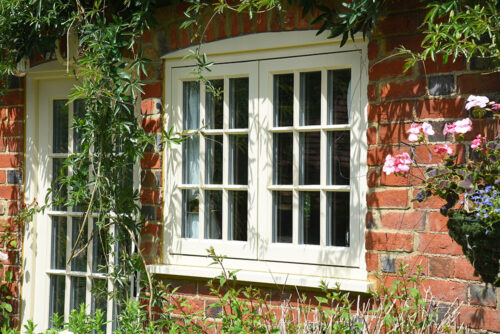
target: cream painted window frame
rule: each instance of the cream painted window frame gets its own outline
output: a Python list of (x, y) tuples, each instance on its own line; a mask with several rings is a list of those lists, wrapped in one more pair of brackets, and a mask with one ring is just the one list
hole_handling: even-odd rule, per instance
[[(247, 71), (245, 64), (257, 61), (259, 69), (258, 121), (259, 150), (258, 158), (259, 183), (257, 193), (259, 207), (255, 208), (258, 218), (256, 239), (261, 243), (257, 245), (257, 259), (236, 257), (227, 252), (219, 252), (227, 256), (225, 263), (226, 268), (239, 269), (238, 279), (243, 281), (317, 287), (321, 279), (332, 285), (338, 282), (342, 289), (353, 291), (368, 291), (372, 285), (367, 279), (364, 243), (364, 219), (366, 212), (366, 155), (367, 59), (366, 43), (359, 38), (341, 48), (338, 40), (327, 39), (325, 35), (316, 36), (316, 31), (295, 31), (289, 32), (267, 33), (238, 37), (203, 45), (202, 50), (214, 64), (214, 72), (219, 64), (233, 64), (240, 67), (242, 72)], [(347, 68), (353, 69), (354, 86), (351, 129), (356, 139), (350, 157), (356, 156), (356, 161), (351, 161), (351, 214), (351, 233), (356, 235), (347, 255), (348, 261), (307, 261), (308, 254), (321, 255), (316, 246), (301, 245), (295, 248), (288, 245), (271, 244), (269, 231), (272, 224), (272, 211), (269, 207), (271, 190), (280, 188), (272, 185), (272, 168), (264, 166), (271, 164), (269, 149), (272, 145), (271, 135), (272, 129), (272, 108), (268, 105), (272, 89), (266, 89), (268, 76), (274, 73), (316, 69)], [(210, 267), (206, 253), (184, 253), (172, 249), (180, 237), (175, 231), (181, 223), (173, 211), (178, 205), (178, 180), (175, 176), (182, 164), (178, 158), (179, 148), (165, 148), (164, 171), (165, 183), (164, 232), (164, 248), (162, 264), (149, 266), (151, 270), (158, 274), (203, 277), (214, 277), (221, 269)], [(180, 50), (164, 56), (165, 82), (165, 106), (166, 110), (165, 127), (178, 126), (179, 104), (173, 95), (179, 85), (179, 78), (173, 74), (179, 68), (192, 69), (193, 64), (183, 58), (189, 50)], [(319, 65), (300, 63), (308, 57), (322, 58)], [(273, 252), (261, 251), (268, 246), (273, 246)], [(322, 186), (321, 191), (341, 190), (326, 187)], [(345, 250), (337, 249), (334, 253), (345, 255)], [(195, 239), (183, 241), (195, 243), (202, 241)], [(332, 130), (330, 126), (322, 125), (325, 130)], [(295, 65), (287, 68), (288, 60)], [(200, 116), (202, 125), (204, 115), (202, 110)], [(216, 252), (218, 243), (213, 243)], [(210, 79), (210, 72), (204, 75)], [(326, 211), (323, 204), (322, 215)], [(295, 119), (294, 127), (299, 125)], [(312, 186), (311, 190), (320, 190)], [(277, 63), (266, 69), (273, 62)], [(294, 208), (295, 217), (298, 209)], [(325, 178), (322, 174), (322, 185)], [(263, 88), (268, 92), (263, 94)]]

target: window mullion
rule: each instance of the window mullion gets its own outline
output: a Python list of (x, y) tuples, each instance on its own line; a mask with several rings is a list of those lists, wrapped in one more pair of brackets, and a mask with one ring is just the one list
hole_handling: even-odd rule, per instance
[(66, 251), (66, 264), (65, 287), (65, 291), (64, 314), (64, 321), (67, 322), (69, 321), (70, 306), (71, 286), (70, 287), (71, 281), (70, 277), (68, 274), (69, 271), (71, 271), (71, 263), (68, 263), (69, 258), (70, 260), (71, 252), (73, 247), (72, 242), (72, 228), (73, 230), (72, 217), (70, 221), (67, 217), (66, 222), (67, 226), (66, 231), (67, 229), (66, 246), (67, 244)]
[(92, 235), (94, 227), (92, 218), (88, 217), (87, 236), (88, 234), (87, 240), (89, 240), (89, 244), (87, 248), (87, 264), (86, 287), (86, 292), (85, 305), (90, 306), (86, 308), (87, 313), (91, 312), (91, 295), (92, 281), (91, 277), (92, 269), (92, 263), (93, 263), (92, 259), (94, 255), (93, 252), (94, 251), (93, 244), (93, 240), (90, 239)]
[[(321, 188), (325, 186), (327, 182), (327, 132), (322, 130), (321, 129), (320, 138), (320, 184)], [(320, 246), (322, 247), (326, 246), (326, 219), (327, 205), (326, 194), (323, 189), (320, 194)], [(321, 72), (321, 125), (323, 128), (327, 123), (327, 72), (324, 68)]]
[[(199, 174), (200, 186), (201, 186), (199, 190), (200, 197), (199, 204), (199, 235), (200, 239), (205, 239), (205, 214), (206, 204), (205, 197), (206, 193), (203, 187), (205, 184), (205, 138), (200, 135), (199, 144), (199, 166), (200, 176)], [(205, 120), (206, 116), (205, 111), (206, 110), (205, 105), (206, 101), (205, 94), (205, 84), (201, 84), (200, 91), (200, 111), (199, 109), (201, 124), (205, 124)]]
[(225, 77), (223, 87), (223, 132), (224, 130), (223, 139), (223, 183), (222, 206), (222, 240), (228, 240), (229, 233), (228, 228), (229, 224), (229, 211), (228, 200), (229, 202), (227, 187), (229, 183), (229, 179), (230, 175), (229, 167), (231, 163), (229, 157), (229, 136), (227, 132), (229, 128), (230, 117), (229, 112), (229, 78)]
[[(298, 192), (296, 188), (299, 184), (299, 172), (300, 157), (299, 136), (299, 132), (295, 131), (293, 133), (293, 185), (295, 190), (293, 192), (292, 207), (293, 211), (292, 215), (293, 219), (292, 238), (293, 244), (297, 245), (299, 242), (299, 196)], [(294, 71), (294, 85), (293, 92), (294, 90), (293, 107), (293, 125), (296, 130), (300, 125), (300, 115), (299, 111), (300, 107), (300, 74), (298, 71)]]

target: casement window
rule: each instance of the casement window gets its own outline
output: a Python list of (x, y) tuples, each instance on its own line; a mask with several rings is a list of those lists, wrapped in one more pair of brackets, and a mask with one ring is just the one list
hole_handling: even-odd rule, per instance
[[(95, 234), (91, 243), (87, 249), (79, 253), (72, 261), (68, 262), (82, 225), (85, 208), (53, 205), (43, 212), (36, 214), (33, 221), (27, 227), (24, 252), (23, 313), (23, 324), (28, 320), (33, 320), (39, 331), (51, 327), (51, 318), (57, 313), (67, 322), (72, 309), (79, 309), (81, 304), (85, 303), (88, 314), (99, 309), (104, 312), (104, 318), (109, 322), (104, 329), (110, 334), (115, 324), (113, 320), (118, 306), (104, 294), (95, 292), (113, 289), (112, 283), (105, 275), (107, 270), (105, 266), (110, 263), (117, 263), (119, 253), (124, 250), (112, 249), (114, 254), (106, 258), (104, 247), (104, 235)], [(27, 137), (26, 200), (35, 198), (41, 203), (52, 195), (47, 190), (53, 185), (59, 190), (56, 180), (60, 176), (72, 173), (72, 167), (63, 167), (64, 160), (72, 153), (78, 151), (80, 143), (80, 136), (72, 127), (72, 117), (84, 112), (84, 104), (81, 99), (68, 104), (68, 96), (75, 82), (63, 77), (64, 73), (55, 64), (51, 63), (42, 66), (27, 77)], [(91, 213), (75, 252), (79, 252), (93, 234), (94, 217)], [(67, 189), (61, 189), (61, 193), (67, 193)], [(112, 229), (109, 233), (117, 233)]]
[(213, 275), (220, 269), (207, 267), (206, 249), (213, 246), (217, 254), (226, 255), (226, 265), (230, 268), (243, 270), (237, 274), (240, 280), (308, 286), (317, 286), (322, 279), (340, 284), (343, 289), (365, 291), (368, 287), (364, 258), (364, 232), (366, 165), (365, 119), (366, 87), (365, 44), (360, 41), (339, 48), (338, 42), (315, 36), (313, 31), (258, 34), (206, 44), (202, 49), (214, 63), (204, 75), (208, 81), (200, 82), (191, 75), (193, 65), (179, 58), (187, 51), (179, 51), (165, 56), (165, 101), (167, 109), (166, 127), (178, 130), (192, 130), (192, 135), (181, 145), (167, 147), (164, 163), (166, 181), (165, 197), (164, 264), (150, 267), (156, 273), (208, 277)]

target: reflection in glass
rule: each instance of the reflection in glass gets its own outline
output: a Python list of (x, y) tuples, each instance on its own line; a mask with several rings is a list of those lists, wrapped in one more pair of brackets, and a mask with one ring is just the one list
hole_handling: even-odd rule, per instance
[(327, 124), (349, 124), (349, 96), (351, 76), (351, 69), (341, 69), (339, 70), (329, 70), (327, 73), (327, 88), (328, 92), (327, 113)]
[(332, 185), (350, 185), (350, 131), (336, 131), (334, 132), (329, 132), (327, 136), (327, 184)]
[(329, 192), (327, 195), (327, 246), (336, 246), (349, 247), (349, 235), (350, 231), (349, 226), (349, 219), (350, 215), (349, 211), (350, 201), (350, 192)]
[(300, 125), (321, 125), (321, 71), (316, 72), (306, 72), (300, 73)]
[(52, 160), (53, 164), (53, 168), (52, 172), (53, 177), (52, 188), (53, 186), (52, 200), (54, 201), (53, 205), (53, 210), (58, 211), (65, 211), (65, 207), (64, 203), (67, 198), (67, 188), (58, 178), (68, 176), (68, 171), (67, 167), (63, 167), (65, 158), (53, 158)]
[(205, 239), (222, 239), (222, 191), (218, 190), (212, 191), (205, 191)]
[(273, 136), (273, 167), (273, 184), (277, 184), (284, 185), (293, 183), (293, 133), (274, 133)]
[[(75, 256), (71, 262), (71, 270), (73, 271), (86, 272), (87, 268), (87, 249), (85, 249), (76, 256)], [(72, 217), (72, 247), (74, 247), (81, 229), (83, 225), (83, 217)], [(86, 224), (76, 247), (75, 248), (75, 255), (86, 245), (88, 239), (87, 228), (88, 224)]]
[(50, 275), (50, 288), (49, 317), (49, 321), (50, 325), (48, 326), (53, 326), (52, 319), (55, 314), (62, 316), (64, 315), (65, 288), (65, 276), (54, 275)]
[(74, 309), (79, 310), (81, 305), (85, 304), (86, 290), (86, 278), (84, 277), (71, 277), (70, 304), (70, 309), (72, 310)]
[(53, 103), (53, 153), (68, 153), (68, 122), (69, 116), (68, 111), (67, 100), (54, 100)]
[(183, 184), (199, 184), (199, 142), (200, 138), (197, 136), (187, 138), (183, 144)]
[[(74, 101), (74, 110), (73, 114), (74, 118), (73, 123), (79, 122), (84, 118), (85, 114), (85, 103), (83, 99), (78, 99)], [(73, 131), (73, 152), (80, 152), (81, 146), (82, 135), (81, 134), (78, 130), (74, 128)]]
[(222, 94), (223, 86), (223, 80), (221, 79), (219, 80), (211, 80), (210, 82), (217, 93), (218, 91), (218, 95), (216, 95), (212, 92), (207, 90), (206, 93), (206, 125), (208, 129), (223, 129), (223, 92)]
[(66, 223), (67, 217), (53, 216), (52, 219), (52, 236), (51, 265), (51, 269), (58, 269), (65, 270), (66, 266), (66, 251), (67, 225)]
[(248, 128), (249, 96), (249, 78), (230, 78), (229, 81), (229, 109), (230, 121), (229, 128)]
[(292, 202), (292, 191), (274, 191), (273, 194), (273, 242), (278, 243), (292, 243), (293, 239), (293, 218), (292, 211), (293, 213)]
[[(96, 310), (99, 309), (103, 312), (103, 319), (106, 320), (107, 318), (107, 294), (106, 296), (107, 288), (107, 281), (102, 279), (93, 279), (92, 284), (91, 292), (92, 290), (91, 301), (91, 314), (95, 314)], [(106, 324), (102, 325), (101, 329), (105, 332)]]
[(299, 192), (299, 208), (300, 222), (299, 229), (301, 232), (300, 244), (307, 244), (320, 245), (320, 192)]
[(230, 149), (229, 156), (230, 165), (229, 166), (229, 184), (248, 185), (248, 135), (244, 135), (230, 135), (229, 138)]
[(299, 180), (301, 185), (315, 185), (320, 184), (320, 132), (309, 132), (305, 133), (300, 133), (300, 153)]
[(199, 224), (199, 191), (196, 189), (186, 189), (182, 191), (183, 214), (182, 225), (182, 238), (198, 238)]
[(293, 101), (294, 77), (293, 72), (289, 74), (284, 74), (274, 75), (273, 99), (274, 117), (274, 126), (293, 126)]
[(206, 184), (222, 184), (223, 168), (223, 135), (216, 135), (210, 136), (206, 135), (205, 138), (205, 152), (206, 162), (205, 166), (206, 170)]
[(101, 230), (97, 233), (96, 233), (93, 239), (92, 265), (92, 271), (95, 272), (105, 273), (107, 271), (105, 267), (107, 263), (106, 259), (107, 249), (106, 249), (108, 244), (107, 239), (107, 233)]
[(229, 240), (247, 241), (247, 224), (248, 200), (247, 191), (228, 191), (229, 199)]
[(198, 81), (184, 81), (183, 84), (183, 130), (192, 129), (198, 129), (200, 124), (200, 85)]

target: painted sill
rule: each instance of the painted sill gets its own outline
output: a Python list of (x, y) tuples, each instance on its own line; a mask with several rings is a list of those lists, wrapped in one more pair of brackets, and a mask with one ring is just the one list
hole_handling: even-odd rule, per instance
[[(341, 279), (329, 278), (327, 279), (318, 277), (298, 275), (273, 274), (266, 272), (258, 272), (246, 270), (240, 270), (237, 274), (237, 280), (243, 282), (258, 283), (282, 286), (282, 285), (313, 288), (318, 288), (322, 280), (326, 282), (329, 287), (333, 287), (337, 284), (340, 284), (340, 289), (344, 291), (349, 291), (361, 293), (366, 293), (373, 290), (375, 286), (374, 282), (363, 280)], [(154, 274), (182, 277), (191, 277), (211, 279), (221, 274), (221, 268), (214, 268), (190, 266), (172, 265), (160, 264), (158, 265), (147, 265), (150, 272)]]

